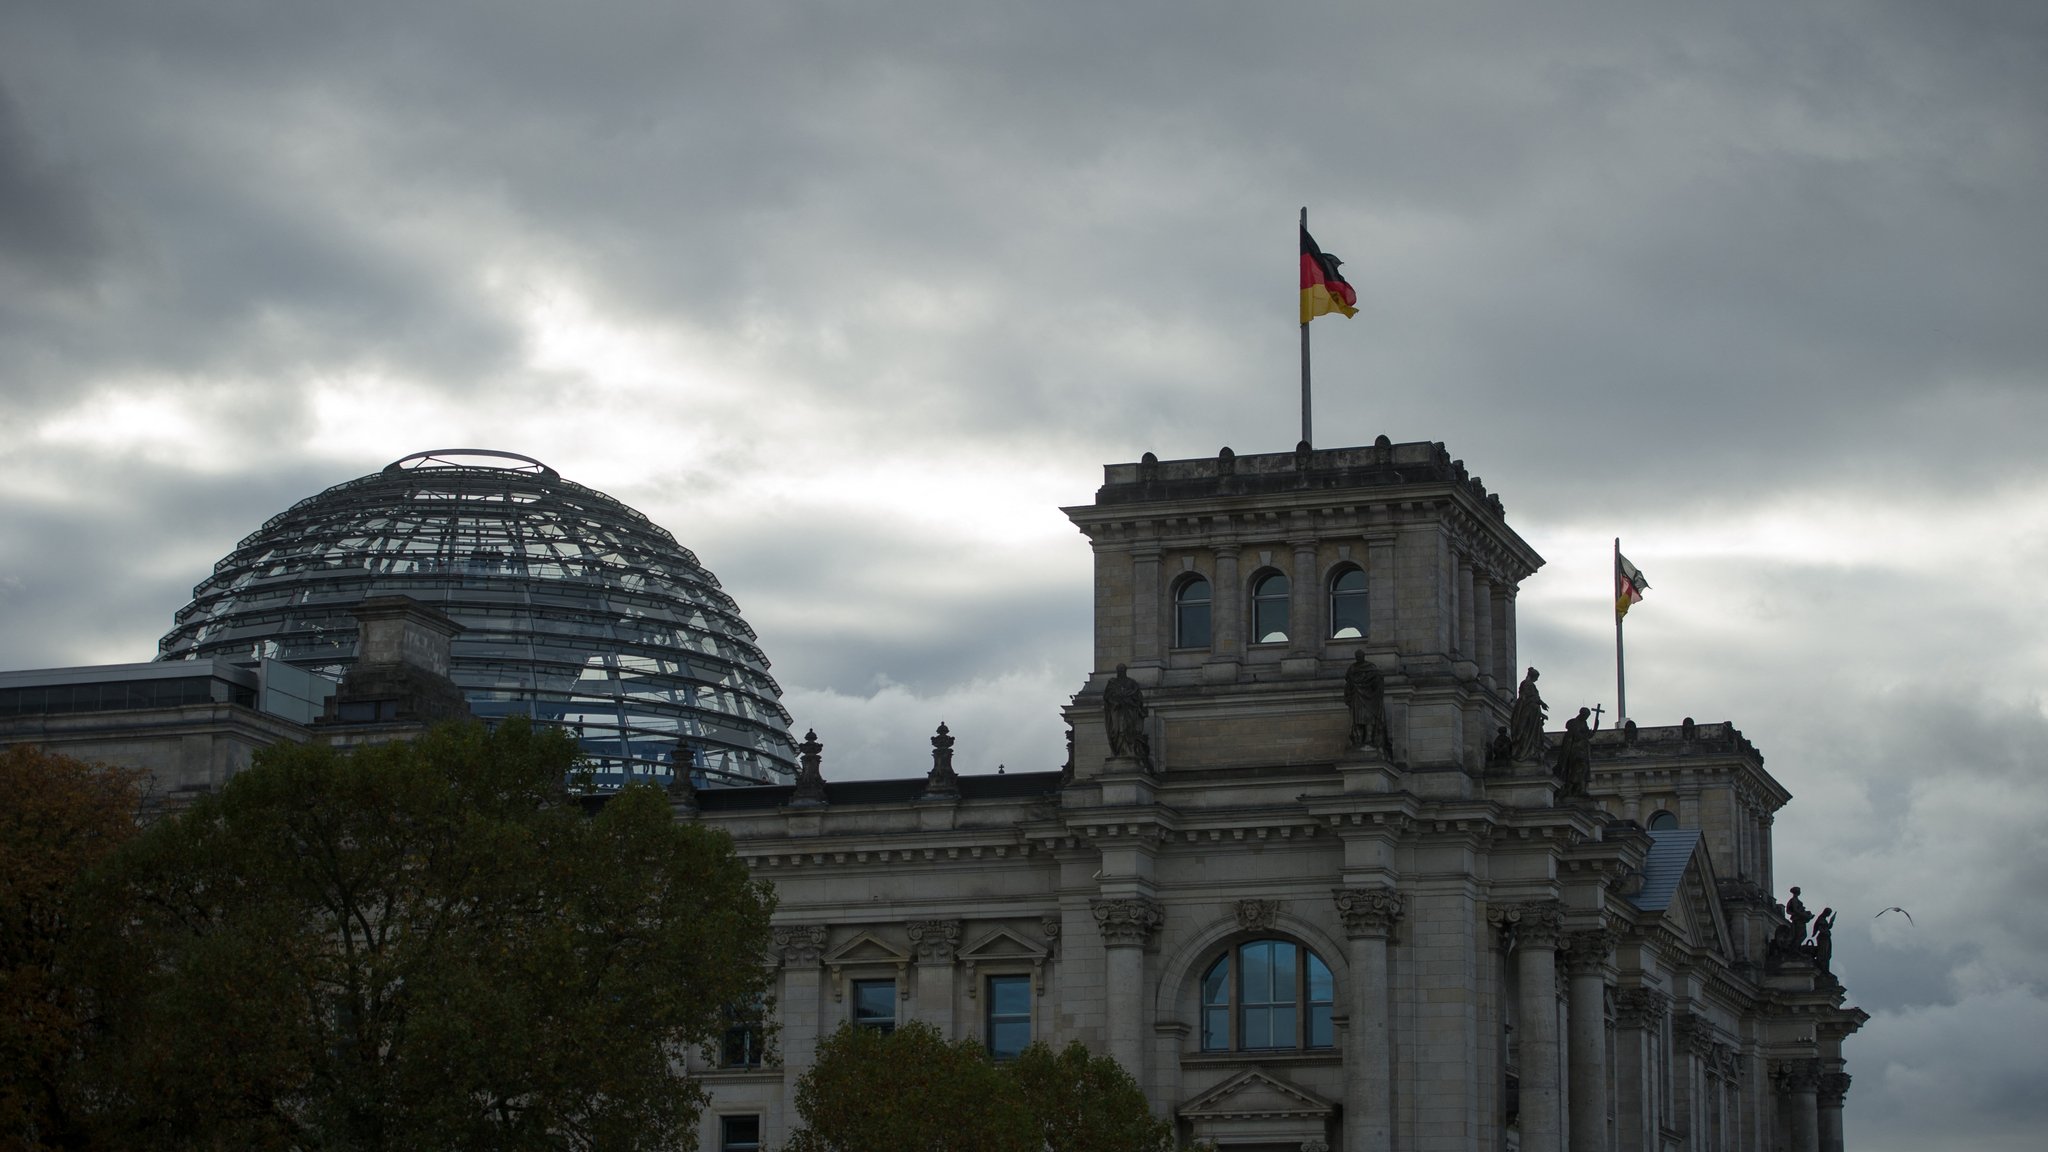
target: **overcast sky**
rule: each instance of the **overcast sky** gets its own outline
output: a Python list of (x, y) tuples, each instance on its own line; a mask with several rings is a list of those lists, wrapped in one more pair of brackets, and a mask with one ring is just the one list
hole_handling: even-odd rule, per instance
[(1841, 911), (1836, 966), (1872, 1023), (1849, 1043), (1851, 1147), (2035, 1149), (2048, 1122), (2048, 714), (2048, 462), (2048, 5), (2017, 3), (1026, 3), (218, 3), (0, 2), (0, 668), (144, 659), (215, 558), (291, 501), (420, 449), (474, 445), (524, 452), (642, 509), (700, 555), (757, 627), (798, 725), (819, 729), (829, 776), (921, 774), (933, 725), (951, 724), (965, 769), (1050, 769), (1062, 756), (1059, 708), (1088, 672), (1089, 550), (1056, 507), (1089, 500), (1104, 462), (1290, 450), (1298, 436), (1295, 221), (1300, 205), (1360, 291), (1360, 316), (1315, 323), (1318, 445), (1438, 439), (1505, 498), (1511, 522), (1549, 561), (1521, 593), (1521, 648), (1560, 706), (1614, 702), (1607, 559), (1615, 535), (1655, 585), (1629, 620), (1630, 713), (1644, 724), (1734, 720), (1797, 798), (1777, 820), (1778, 881)]

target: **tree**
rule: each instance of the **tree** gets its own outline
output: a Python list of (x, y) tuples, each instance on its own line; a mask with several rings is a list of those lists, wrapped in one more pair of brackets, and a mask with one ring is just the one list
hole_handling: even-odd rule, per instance
[(136, 834), (139, 773), (94, 765), (24, 744), (0, 749), (0, 1147), (62, 1147), (76, 1139), (76, 1128), (60, 1088), (82, 1038), (77, 990), (58, 962), (77, 924), (73, 891), (85, 871)]
[(1014, 1086), (973, 1041), (947, 1042), (931, 1025), (916, 1021), (888, 1033), (847, 1024), (821, 1043), (814, 1064), (799, 1081), (795, 1103), (805, 1125), (784, 1148), (789, 1152), (1039, 1152), (1031, 1118)]
[(1168, 1152), (1175, 1147), (1174, 1125), (1153, 1115), (1139, 1085), (1112, 1057), (1094, 1055), (1077, 1041), (1056, 1054), (1046, 1045), (1034, 1042), (1005, 1067), (1034, 1120), (1047, 1152)]
[(765, 992), (764, 950), (773, 895), (749, 877), (724, 835), (674, 821), (664, 795), (648, 785), (625, 789), (588, 816), (560, 787), (578, 752), (567, 735), (512, 721), (489, 733), (477, 724), (437, 728), (419, 741), (344, 752), (320, 746), (274, 746), (221, 792), (153, 828), (109, 863), (97, 893), (104, 916), (90, 961), (108, 1036), (88, 1068), (103, 1128), (121, 1147), (312, 1149), (689, 1147), (706, 1094), (682, 1073), (682, 1053), (719, 1035), (726, 1007)]
[(1032, 1044), (1015, 1060), (998, 1066), (975, 1041), (946, 1042), (932, 1026), (916, 1022), (887, 1035), (847, 1024), (821, 1044), (814, 1065), (799, 1081), (795, 1104), (805, 1125), (786, 1146), (785, 1152), (869, 1152), (876, 1149), (935, 1152), (1168, 1152), (1175, 1147), (1173, 1125), (1152, 1115), (1140, 1087), (1113, 1058), (1093, 1055), (1077, 1041), (1058, 1054), (1043, 1044)]

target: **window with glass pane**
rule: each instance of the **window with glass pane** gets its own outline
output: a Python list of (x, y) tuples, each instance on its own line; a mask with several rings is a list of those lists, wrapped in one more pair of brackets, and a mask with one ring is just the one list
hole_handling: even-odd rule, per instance
[(1334, 1047), (1334, 982), (1329, 966), (1311, 951), (1285, 940), (1249, 941), (1218, 958), (1204, 974), (1201, 986), (1201, 1048), (1207, 1051)]
[(1207, 1050), (1225, 1050), (1231, 1047), (1230, 1023), (1231, 957), (1227, 954), (1215, 962), (1204, 977), (1202, 987), (1202, 1049)]
[(1175, 646), (1197, 648), (1211, 646), (1211, 592), (1209, 582), (1202, 577), (1192, 577), (1181, 583), (1175, 595)]
[(1014, 1059), (1031, 1041), (1031, 998), (1030, 977), (1022, 975), (990, 976), (987, 983), (987, 1009), (986, 1032), (988, 1050), (992, 1058), (998, 1061)]
[(721, 1133), (720, 1152), (758, 1152), (761, 1148), (761, 1119), (759, 1115), (735, 1115), (721, 1117)]
[(896, 985), (894, 980), (855, 980), (853, 984), (854, 1024), (886, 1033), (893, 1032), (896, 1022)]
[(765, 1031), (763, 1025), (764, 1005), (758, 1001), (750, 1005), (728, 1006), (725, 1010), (726, 1026), (721, 1047), (721, 1066), (729, 1068), (758, 1066), (762, 1063)]
[(1255, 584), (1253, 595), (1253, 607), (1254, 635), (1258, 643), (1284, 642), (1288, 640), (1290, 585), (1285, 575), (1275, 573), (1264, 576)]
[(1367, 591), (1365, 574), (1361, 569), (1350, 567), (1338, 574), (1331, 584), (1330, 609), (1331, 633), (1332, 638), (1362, 638), (1367, 632)]

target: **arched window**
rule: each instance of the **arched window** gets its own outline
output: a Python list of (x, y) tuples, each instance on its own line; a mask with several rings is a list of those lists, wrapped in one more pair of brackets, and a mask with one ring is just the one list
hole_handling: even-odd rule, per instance
[(1674, 814), (1666, 810), (1659, 810), (1651, 815), (1648, 825), (1649, 830), (1669, 830), (1678, 828), (1678, 819)]
[(1329, 967), (1311, 951), (1287, 940), (1263, 939), (1242, 943), (1217, 959), (1201, 979), (1202, 1049), (1210, 1051), (1276, 1049), (1329, 1048), (1334, 1045), (1333, 1022), (1334, 984)]
[(1254, 585), (1252, 599), (1253, 635), (1256, 644), (1288, 641), (1290, 586), (1287, 577), (1277, 572), (1260, 577)]
[(1332, 638), (1344, 639), (1365, 637), (1367, 630), (1367, 589), (1365, 573), (1355, 566), (1348, 566), (1337, 573), (1330, 586), (1329, 618)]
[(1176, 590), (1174, 598), (1174, 647), (1201, 648), (1211, 645), (1211, 593), (1209, 581), (1199, 576), (1193, 576), (1182, 582)]

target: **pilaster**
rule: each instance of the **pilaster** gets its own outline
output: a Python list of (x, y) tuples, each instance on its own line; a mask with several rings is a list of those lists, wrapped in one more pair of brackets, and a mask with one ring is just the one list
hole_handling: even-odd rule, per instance
[(1387, 1152), (1392, 1146), (1391, 1077), (1392, 1061), (1389, 1013), (1388, 943), (1394, 924), (1404, 910), (1401, 896), (1391, 889), (1378, 887), (1336, 888), (1333, 897), (1348, 938), (1351, 990), (1345, 1059), (1345, 1149), (1349, 1152)]

